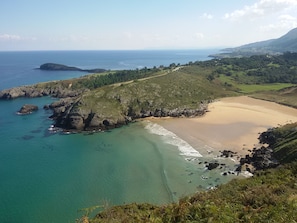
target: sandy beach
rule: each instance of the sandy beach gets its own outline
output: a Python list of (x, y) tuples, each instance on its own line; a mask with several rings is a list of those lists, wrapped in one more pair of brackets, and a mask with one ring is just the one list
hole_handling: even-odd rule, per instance
[(297, 122), (297, 109), (296, 109), (270, 102), (252, 98), (245, 96), (236, 97), (224, 98), (209, 104), (209, 111), (204, 116), (195, 118), (181, 118), (153, 119), (150, 121), (157, 123), (189, 143), (192, 147), (196, 149), (202, 154), (207, 154), (211, 152), (218, 154), (220, 150), (228, 149), (238, 153), (241, 156), (247, 154), (249, 149), (252, 149), (259, 144), (258, 138), (259, 134), (269, 128), (294, 122)]

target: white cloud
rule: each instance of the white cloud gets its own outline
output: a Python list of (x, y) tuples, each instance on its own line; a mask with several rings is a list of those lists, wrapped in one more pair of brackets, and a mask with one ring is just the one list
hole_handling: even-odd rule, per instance
[(86, 42), (91, 40), (86, 36), (70, 35), (67, 36), (53, 37), (49, 37), (48, 40), (52, 42), (76, 42), (74, 43), (79, 42)]
[(133, 38), (133, 34), (131, 32), (127, 31), (123, 33), (124, 37), (128, 39), (132, 39)]
[(18, 35), (12, 34), (0, 34), (0, 41), (35, 41), (38, 39), (35, 37), (23, 37)]
[(1, 34), (0, 36), (0, 40), (5, 41), (17, 41), (23, 39), (18, 35), (5, 34)]
[(213, 19), (214, 16), (210, 14), (206, 13), (204, 13), (201, 17), (201, 18), (206, 19)]
[(226, 13), (224, 17), (224, 18), (229, 20), (236, 21), (242, 19), (247, 19), (245, 18), (254, 19), (260, 17), (272, 15), (283, 11), (289, 11), (287, 10), (297, 9), (297, 0), (260, 0), (260, 1), (252, 5), (246, 6), (242, 9), (236, 10), (230, 13)]
[(261, 29), (264, 31), (284, 30), (289, 30), (297, 27), (297, 18), (290, 15), (280, 15), (278, 18), (277, 22), (273, 24), (270, 24), (266, 26), (262, 26)]
[(204, 34), (202, 33), (195, 33), (194, 36), (196, 39), (203, 39), (204, 38)]

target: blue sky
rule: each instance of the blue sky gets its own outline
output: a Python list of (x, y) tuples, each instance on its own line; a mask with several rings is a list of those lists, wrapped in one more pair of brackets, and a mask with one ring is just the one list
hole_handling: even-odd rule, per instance
[(33, 0), (0, 0), (0, 51), (19, 50), (81, 50), (168, 49), (193, 49), (231, 47), (274, 38), (278, 38), (297, 26), (297, 0), (158, 0)]

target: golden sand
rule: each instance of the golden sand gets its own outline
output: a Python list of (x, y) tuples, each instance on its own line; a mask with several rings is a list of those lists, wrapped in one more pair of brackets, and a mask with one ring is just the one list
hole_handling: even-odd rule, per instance
[(151, 121), (157, 123), (186, 141), (200, 152), (200, 153), (205, 154), (211, 151), (218, 153), (219, 150), (229, 149), (242, 155), (248, 154), (248, 149), (252, 149), (259, 143), (258, 138), (260, 133), (265, 131), (269, 128), (294, 122), (297, 122), (297, 109), (296, 109), (270, 102), (252, 98), (245, 96), (236, 97), (224, 98), (218, 101), (209, 104), (209, 111), (204, 116), (195, 118), (181, 118), (159, 119), (151, 119)]

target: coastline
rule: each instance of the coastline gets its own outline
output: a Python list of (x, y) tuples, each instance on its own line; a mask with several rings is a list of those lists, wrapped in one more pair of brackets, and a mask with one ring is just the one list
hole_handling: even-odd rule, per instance
[(220, 155), (220, 151), (226, 150), (230, 150), (237, 153), (240, 158), (248, 154), (250, 149), (251, 150), (259, 145), (258, 136), (269, 128), (278, 126), (294, 122), (297, 122), (297, 110), (293, 108), (275, 103), (253, 98), (246, 96), (240, 96), (238, 97), (233, 97), (223, 98), (217, 101), (210, 103), (208, 108), (209, 112), (200, 117), (190, 118), (149, 118), (148, 120), (159, 125), (172, 132), (188, 143), (200, 153), (204, 156), (208, 154)]

